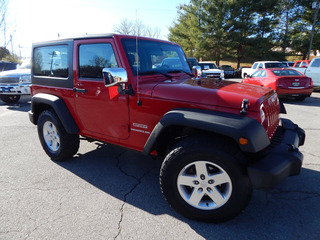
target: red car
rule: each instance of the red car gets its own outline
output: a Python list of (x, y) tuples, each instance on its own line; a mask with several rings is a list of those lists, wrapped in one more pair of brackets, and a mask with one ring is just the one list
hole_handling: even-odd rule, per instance
[(274, 90), (278, 93), (279, 97), (295, 97), (295, 99), (302, 101), (307, 97), (311, 97), (310, 96), (313, 90), (313, 84), (312, 79), (293, 69), (287, 68), (277, 68), (273, 69), (260, 69), (253, 73), (251, 77), (246, 78), (242, 80), (243, 83), (247, 83), (251, 84), (258, 85), (270, 88)]

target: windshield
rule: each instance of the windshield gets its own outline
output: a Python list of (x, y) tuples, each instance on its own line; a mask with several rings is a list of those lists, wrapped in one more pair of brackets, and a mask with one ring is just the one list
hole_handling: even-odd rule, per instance
[(0, 65), (0, 72), (9, 70), (13, 70), (17, 68), (18, 63), (8, 62), (2, 62), (1, 60)]
[(231, 66), (227, 65), (223, 65), (222, 64), (221, 69), (226, 70), (233, 70), (233, 68)]
[(302, 74), (292, 69), (286, 69), (284, 70), (273, 70), (272, 72), (277, 76), (301, 76)]
[(188, 64), (184, 53), (181, 47), (173, 44), (155, 41), (147, 40), (138, 40), (138, 52), (137, 54), (136, 39), (122, 39), (122, 43), (124, 48), (133, 73), (135, 75), (151, 74), (156, 73), (181, 72), (191, 73), (191, 70)]
[(284, 68), (287, 66), (285, 64), (281, 63), (265, 63), (265, 68)]
[(199, 63), (199, 67), (200, 66), (202, 70), (211, 69), (217, 69), (217, 66), (213, 63)]

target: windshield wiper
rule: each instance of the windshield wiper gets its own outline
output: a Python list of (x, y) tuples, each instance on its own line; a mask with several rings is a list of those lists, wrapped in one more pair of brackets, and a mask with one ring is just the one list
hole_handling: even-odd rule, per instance
[(173, 71), (168, 71), (168, 73), (185, 73), (190, 76), (194, 76), (194, 75), (186, 71), (180, 70), (171, 70)]
[(139, 75), (143, 75), (154, 74), (161, 74), (171, 79), (174, 77), (170, 75), (159, 71), (146, 71), (144, 72), (140, 72)]

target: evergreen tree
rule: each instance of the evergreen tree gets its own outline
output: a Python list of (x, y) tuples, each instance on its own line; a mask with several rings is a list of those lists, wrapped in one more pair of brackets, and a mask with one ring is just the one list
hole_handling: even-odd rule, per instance
[(178, 22), (174, 23), (174, 26), (169, 28), (170, 33), (169, 34), (169, 40), (177, 43), (181, 45), (186, 53), (188, 57), (194, 57), (198, 58), (201, 57), (203, 48), (202, 43), (202, 38), (203, 30), (201, 26), (201, 17), (202, 13), (201, 4), (202, 0), (191, 0), (190, 4), (180, 5), (178, 13), (179, 15)]
[[(170, 29), (169, 40), (179, 43), (184, 49), (187, 55), (208, 60), (215, 60), (218, 66), (222, 58), (236, 58), (238, 67), (243, 59), (262, 60), (285, 60), (285, 54), (290, 50), (296, 53), (301, 53), (305, 59), (307, 53), (314, 13), (311, 7), (313, 0), (191, 0), (189, 4), (181, 5), (178, 19)], [(319, 50), (320, 46), (319, 25), (316, 25), (312, 51)]]

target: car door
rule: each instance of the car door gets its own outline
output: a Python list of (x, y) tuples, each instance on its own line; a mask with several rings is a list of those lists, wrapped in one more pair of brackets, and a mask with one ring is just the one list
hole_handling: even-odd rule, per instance
[(317, 58), (316, 60), (315, 58), (311, 65), (306, 69), (306, 75), (311, 78), (312, 78), (313, 84), (316, 86), (320, 86), (320, 58)]
[(115, 68), (119, 66), (119, 57), (116, 51), (112, 39), (95, 39), (93, 40), (78, 40), (74, 42), (74, 58), (76, 58), (74, 62), (74, 90), (76, 95), (75, 99), (76, 113), (81, 124), (82, 128), (82, 134), (104, 139), (110, 137), (120, 139), (126, 139), (129, 135), (129, 122), (128, 95), (119, 95), (117, 86), (106, 87), (104, 81), (101, 70), (104, 68)]
[(249, 84), (250, 83), (256, 85), (260, 85), (259, 79), (261, 74), (262, 70), (257, 70), (259, 71), (254, 72), (251, 77), (250, 80)]
[(267, 85), (266, 78), (267, 80), (267, 75), (266, 70), (261, 70), (261, 72), (258, 78), (257, 79), (258, 83), (259, 81), (260, 86), (265, 86)]

